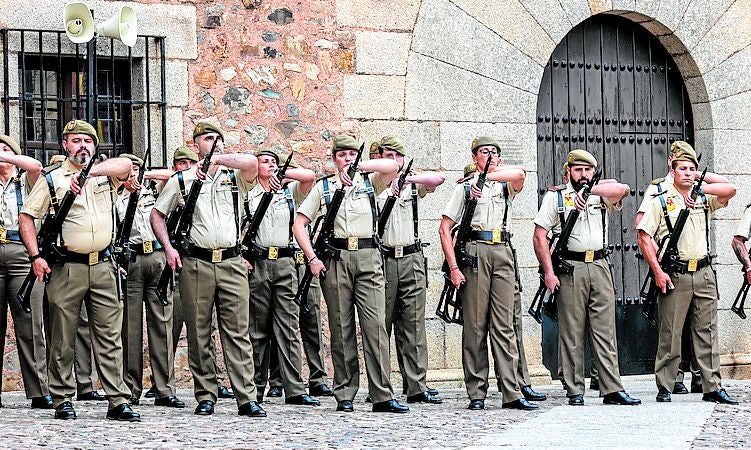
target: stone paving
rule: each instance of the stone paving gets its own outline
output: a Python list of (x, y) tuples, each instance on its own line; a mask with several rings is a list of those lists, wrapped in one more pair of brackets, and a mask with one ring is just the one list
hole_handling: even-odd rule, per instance
[(179, 395), (189, 406), (181, 410), (154, 407), (151, 401), (143, 399), (138, 409), (144, 421), (135, 424), (119, 423), (105, 420), (106, 402), (76, 402), (78, 420), (66, 422), (52, 419), (52, 411), (31, 410), (20, 392), (3, 393), (2, 399), (5, 406), (0, 412), (0, 447), (19, 448), (53, 447), (62, 448), (402, 448), (584, 447), (589, 448), (621, 447), (680, 448), (749, 448), (751, 442), (751, 381), (726, 381), (726, 387), (730, 393), (743, 403), (739, 407), (720, 406), (702, 402), (699, 394), (675, 396), (672, 404), (657, 404), (654, 400), (655, 391), (651, 382), (625, 379), (625, 385), (631, 394), (642, 399), (645, 405), (634, 407), (603, 406), (595, 393), (586, 393), (586, 407), (576, 408), (565, 405), (565, 397), (558, 384), (539, 387), (550, 399), (540, 404), (540, 411), (530, 413), (501, 409), (501, 397), (495, 392), (488, 397), (486, 411), (471, 413), (466, 410), (466, 394), (460, 389), (442, 389), (443, 404), (436, 406), (411, 405), (411, 412), (405, 415), (372, 413), (362, 394), (357, 397), (355, 414), (336, 413), (334, 399), (324, 397), (322, 407), (312, 408), (285, 406), (282, 399), (266, 399), (264, 406), (270, 416), (264, 420), (237, 417), (235, 401), (223, 400), (218, 403), (216, 415), (208, 417), (195, 416), (192, 411), (196, 404), (188, 390), (180, 390)]

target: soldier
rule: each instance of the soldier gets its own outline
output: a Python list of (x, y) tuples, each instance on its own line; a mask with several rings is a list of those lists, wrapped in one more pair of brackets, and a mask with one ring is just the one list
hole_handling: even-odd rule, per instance
[(746, 283), (751, 284), (751, 261), (746, 243), (751, 235), (751, 203), (745, 208), (735, 232), (734, 236), (731, 242), (731, 247), (742, 266), (743, 273), (746, 280)]
[[(393, 195), (397, 198), (384, 229), (381, 248), (384, 256), (384, 272), (386, 279), (386, 329), (390, 338), (393, 329), (397, 351), (401, 357), (397, 359), (406, 388), (407, 402), (439, 404), (443, 401), (429, 392), (426, 381), (428, 359), (425, 326), (425, 311), (427, 276), (426, 262), (419, 237), (418, 199), (433, 191), (446, 180), (444, 175), (434, 172), (424, 172), (407, 174), (403, 190), (398, 192), (397, 179), (392, 184), (391, 189), (384, 190), (378, 197), (380, 209), (384, 205), (388, 197)], [(385, 136), (377, 144), (379, 157), (396, 161), (399, 165), (400, 170), (404, 170), (405, 158), (408, 154), (402, 139), (396, 136)]]
[[(691, 315), (692, 346), (701, 374), (704, 401), (729, 404), (739, 404), (721, 387), (720, 364), (717, 325), (717, 284), (709, 253), (709, 239), (710, 213), (725, 206), (737, 191), (732, 184), (721, 182), (703, 185), (699, 197), (694, 201), (690, 195), (697, 173), (698, 161), (693, 150), (686, 143), (683, 150), (678, 150), (673, 156), (670, 175), (674, 179), (666, 191), (653, 198), (637, 227), (639, 231), (638, 242), (641, 250), (654, 275), (655, 283), (661, 292), (658, 302), (659, 328), (658, 347), (655, 362), (655, 373), (658, 390), (656, 401), (661, 402), (670, 402), (681, 357), (682, 328), (687, 315)], [(686, 224), (677, 242), (678, 261), (668, 274), (661, 268), (656, 244), (672, 231), (672, 226), (682, 210), (686, 208), (690, 210)]]
[[(2, 211), (0, 216), (0, 258), (1, 277), (4, 288), (0, 298), (0, 349), (4, 349), (7, 325), (7, 311), (9, 307), (13, 321), (20, 366), (26, 397), (31, 400), (31, 408), (52, 409), (52, 399), (49, 393), (46, 378), (46, 353), (43, 327), (42, 288), (35, 289), (31, 298), (32, 312), (31, 316), (27, 315), (16, 298), (17, 293), (31, 266), (19, 235), (18, 218), (24, 203), (31, 189), (38, 179), (42, 169), (41, 163), (30, 157), (21, 155), (21, 150), (15, 139), (0, 133), (0, 174)], [(2, 367), (0, 367), (0, 381), (2, 378)]]
[[(515, 166), (499, 166), (501, 149), (498, 143), (490, 137), (481, 136), (474, 139), (471, 144), (472, 158), (477, 171), (484, 171), (487, 165), (487, 181), (481, 191), (475, 183), (478, 172), (462, 180), (455, 188), (443, 215), (439, 229), (442, 247), (450, 272), (450, 279), (457, 290), (462, 289), (464, 326), (462, 332), (464, 380), (470, 401), (468, 410), (483, 410), (487, 396), (489, 367), (487, 342), (489, 337), (495, 364), (495, 372), (499, 390), (503, 396), (503, 408), (530, 410), (539, 408), (523, 398), (517, 378), (519, 355), (514, 328), (514, 293), (516, 285), (513, 254), (510, 244), (511, 228), (511, 200), (523, 187), (526, 174), (523, 168)], [(459, 270), (451, 229), (461, 221), (466, 203), (470, 197), (477, 199), (477, 205), (471, 220), (471, 232), (466, 251), (477, 262)]]
[[(346, 171), (357, 157), (359, 144), (352, 136), (338, 135), (334, 141), (331, 157), (337, 169), (337, 175), (318, 182), (300, 207), (293, 229), (295, 237), (305, 254), (312, 274), (318, 277), (325, 271), (321, 286), (327, 305), (331, 335), (332, 360), (334, 365), (334, 395), (337, 401), (337, 411), (353, 412), (352, 402), (359, 388), (359, 366), (354, 316), (356, 308), (360, 322), (369, 392), (374, 402), (372, 410), (376, 412), (404, 413), (410, 409), (394, 400), (390, 379), (389, 344), (385, 324), (385, 285), (382, 259), (377, 247), (376, 236), (377, 211), (376, 197), (395, 177), (398, 170), (397, 162), (379, 159), (360, 162), (358, 170), (372, 173), (366, 176), (357, 174), (351, 179)], [(321, 261), (313, 248), (307, 229), (308, 225), (317, 215), (320, 209), (328, 204), (336, 188), (344, 188), (346, 193), (336, 216), (331, 244), (336, 252), (331, 260)]]
[[(126, 180), (132, 163), (127, 158), (112, 158), (95, 165), (90, 171), (88, 181), (82, 186), (78, 185), (77, 175), (93, 156), (98, 140), (94, 127), (83, 121), (73, 120), (63, 128), (62, 146), (68, 155), (67, 161), (45, 173), (47, 183), (37, 183), (32, 190), (19, 218), (21, 236), (30, 256), (33, 270), (40, 282), (47, 273), (49, 277), (46, 291), (49, 303), (51, 327), (50, 358), (48, 365), (49, 386), (58, 419), (76, 419), (76, 413), (70, 400), (76, 388), (72, 372), (76, 328), (84, 298), (90, 319), (91, 338), (98, 372), (109, 401), (108, 419), (127, 421), (140, 421), (140, 415), (134, 412), (127, 403), (129, 392), (123, 380), (123, 372), (121, 336), (123, 305), (118, 297), (117, 274), (110, 250), (115, 230), (113, 192)], [(43, 218), (50, 207), (55, 208), (68, 190), (77, 196), (64, 222), (59, 244), (65, 255), (59, 263), (50, 268), (45, 259), (40, 257), (34, 220)]]
[[(591, 195), (586, 201), (581, 194), (582, 187), (592, 180), (597, 161), (589, 152), (582, 150), (572, 150), (567, 157), (569, 182), (564, 186), (557, 187), (546, 194), (534, 222), (536, 226), (533, 239), (535, 252), (544, 272), (544, 278), (547, 288), (552, 291), (559, 289), (558, 298), (560, 354), (562, 369), (569, 405), (579, 406), (584, 404), (584, 343), (588, 319), (593, 353), (598, 371), (600, 390), (604, 404), (631, 405), (641, 404), (640, 400), (632, 398), (622, 389), (619, 372), (615, 328), (615, 298), (612, 274), (607, 258), (607, 214), (620, 209), (620, 200), (629, 193), (629, 187), (614, 180), (605, 180), (592, 188)], [(574, 208), (582, 212), (575, 224), (562, 255), (564, 260), (571, 268), (570, 273), (564, 273), (553, 266), (548, 243), (548, 232), (564, 222)]]
[(186, 405), (175, 396), (174, 352), (172, 342), (172, 300), (164, 306), (156, 295), (158, 281), (165, 264), (165, 259), (162, 247), (156, 239), (151, 228), (149, 217), (158, 195), (156, 180), (167, 180), (173, 172), (165, 169), (150, 171), (144, 174), (144, 180), (148, 180), (147, 185), (139, 185), (138, 178), (143, 160), (135, 155), (123, 153), (120, 157), (126, 157), (133, 162), (130, 176), (118, 198), (117, 206), (120, 222), (124, 221), (131, 195), (138, 196), (129, 238), (129, 243), (132, 253), (128, 270), (125, 294), (126, 304), (123, 325), (123, 346), (125, 350), (125, 381), (131, 392), (130, 404), (139, 404), (143, 385), (143, 313), (145, 305), (146, 313), (150, 364), (154, 382), (156, 398), (154, 404), (159, 406), (182, 408)]
[(263, 367), (264, 357), (273, 337), (276, 342), (277, 358), (287, 404), (319, 406), (321, 402), (307, 395), (301, 376), (300, 345), (296, 335), (300, 312), (293, 300), (297, 289), (296, 257), (299, 253), (292, 232), (296, 208), (309, 192), (315, 182), (315, 173), (307, 169), (289, 167), (280, 183), (276, 175), (280, 162), (278, 154), (271, 150), (261, 150), (256, 153), (258, 161), (258, 173), (257, 184), (248, 194), (248, 211), (252, 214), (257, 214), (257, 208), (265, 193), (272, 193), (271, 201), (251, 239), (248, 249), (251, 267), (249, 281), (252, 298), (250, 302), (250, 335), (254, 353), (256, 386), (258, 390), (258, 401), (262, 403), (267, 374)]
[(248, 193), (257, 174), (257, 160), (252, 154), (224, 154), (223, 131), (217, 126), (208, 122), (199, 122), (194, 129), (193, 138), (200, 156), (206, 158), (215, 142), (216, 148), (208, 173), (201, 172), (199, 164), (181, 173), (188, 191), (195, 180), (204, 184), (195, 206), (188, 242), (179, 254), (172, 244), (166, 228), (165, 217), (184, 202), (177, 176), (172, 177), (166, 184), (151, 213), (151, 224), (157, 238), (164, 248), (167, 262), (173, 270), (182, 269), (179, 283), (188, 335), (188, 358), (194, 382), (194, 394), (199, 403), (194, 412), (199, 415), (212, 415), (218, 395), (216, 368), (209, 352), (212, 316), (215, 309), (228, 371), (238, 406), (238, 414), (254, 417), (265, 417), (266, 413), (257, 403), (255, 386), (253, 382), (253, 352), (249, 337), (249, 296), (246, 267), (240, 254), (239, 236), (242, 217), (241, 198)]
[[(690, 392), (684, 384), (684, 371), (690, 370), (692, 374), (690, 393), (702, 393), (701, 373), (692, 350), (691, 337), (690, 314), (685, 321), (682, 333), (682, 357), (675, 384), (672, 390), (672, 394), (686, 394)], [(675, 141), (671, 146), (667, 159), (668, 172), (664, 177), (653, 180), (644, 191), (644, 196), (635, 217), (634, 228), (637, 228), (639, 223), (654, 197), (663, 192), (667, 191), (673, 182), (673, 178), (670, 174), (672, 160), (675, 153), (681, 151), (692, 153), (696, 156), (692, 147), (684, 141)], [(728, 183), (727, 178), (707, 171), (703, 182), (707, 184), (716, 183)]]

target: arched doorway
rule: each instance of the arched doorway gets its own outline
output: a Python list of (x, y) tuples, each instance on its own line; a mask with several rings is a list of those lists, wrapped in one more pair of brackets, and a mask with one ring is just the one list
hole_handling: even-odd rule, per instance
[[(540, 88), (537, 109), (538, 184), (543, 195), (546, 187), (561, 183), (562, 165), (568, 152), (576, 148), (584, 148), (594, 154), (602, 166), (606, 177), (616, 178), (632, 187), (631, 194), (623, 200), (623, 211), (610, 217), (609, 236), (616, 294), (616, 315), (621, 373), (627, 375), (653, 372), (657, 330), (642, 318), (639, 292), (647, 267), (638, 253), (637, 236), (633, 228), (636, 211), (643, 198), (644, 188), (652, 179), (665, 176), (667, 151), (674, 140), (693, 141), (691, 105), (681, 75), (672, 58), (657, 39), (637, 24), (618, 16), (597, 15), (579, 24), (558, 44), (546, 66)], [(546, 319), (543, 325), (543, 362), (555, 378), (557, 370), (557, 324)]]

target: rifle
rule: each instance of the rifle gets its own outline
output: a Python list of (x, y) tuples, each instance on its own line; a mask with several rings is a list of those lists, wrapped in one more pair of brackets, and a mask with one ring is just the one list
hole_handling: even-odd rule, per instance
[[(672, 231), (667, 237), (662, 239), (657, 255), (660, 259), (659, 263), (662, 270), (668, 273), (674, 273), (679, 262), (677, 246), (690, 212), (689, 208), (684, 208), (679, 214)], [(649, 323), (656, 325), (655, 310), (658, 297), (661, 292), (660, 288), (655, 283), (654, 273), (650, 270), (646, 276), (639, 294), (643, 300), (642, 309), (642, 314)], [(690, 195), (692, 200), (696, 200), (704, 180), (708, 168), (705, 168), (697, 182), (692, 189)], [(668, 285), (666, 290), (668, 294), (673, 289)]]
[[(136, 192), (132, 192), (129, 197), (124, 217), (120, 225), (114, 245), (114, 256), (118, 266), (124, 270), (125, 274), (120, 276), (123, 283), (127, 276), (132, 255), (132, 250), (129, 241), (131, 234), (136, 211), (140, 195), (140, 191)], [(150, 158), (151, 148), (149, 147), (143, 158), (143, 162), (140, 167), (137, 183), (140, 187), (144, 180), (147, 158)]]
[[(260, 201), (250, 220), (250, 224), (246, 232), (242, 241), (242, 247), (243, 257), (250, 262), (253, 258), (251, 249), (254, 241), (266, 212), (273, 198), (274, 193), (271, 191), (263, 193)], [(275, 176), (280, 183), (284, 179), (286, 172), (290, 165), (294, 152), (292, 152), (288, 157), (285, 163), (277, 172)]]
[[(334, 191), (325, 215), (322, 220), (317, 237), (313, 243), (313, 250), (321, 261), (325, 261), (331, 259), (335, 253), (331, 250), (330, 241), (333, 237), (335, 220), (345, 195), (345, 189), (343, 185)], [(305, 313), (310, 311), (307, 301), (308, 293), (313, 276), (308, 263), (306, 269), (295, 296), (293, 300)], [(356, 159), (348, 168), (347, 173), (350, 178), (354, 177), (362, 155), (364, 150), (364, 142), (358, 152)], [(320, 278), (325, 278), (325, 271), (320, 272)]]
[[(195, 207), (202, 187), (204, 183), (196, 177), (191, 186), (183, 208), (179, 215), (179, 219), (175, 221), (170, 220), (174, 225), (174, 229), (169, 229), (170, 223), (167, 229), (170, 236), (173, 240), (173, 245), (182, 256), (184, 251), (184, 246), (188, 239), (190, 230), (192, 224)], [(168, 286), (174, 274), (174, 270), (166, 263), (160, 277), (156, 289), (157, 296), (163, 305), (168, 305), (167, 290)], [(210, 151), (205, 158), (201, 167), (201, 171), (205, 173), (208, 171), (212, 157), (215, 152), (218, 139), (214, 140)], [(177, 267), (176, 273), (181, 270)]]
[[(377, 228), (378, 232), (378, 237), (382, 238), (385, 232), (385, 228), (394, 206), (399, 195), (389, 195), (385, 201), (378, 220)], [(400, 175), (397, 184), (398, 192), (400, 193), (404, 186), (407, 177), (411, 169), (414, 159), (412, 159)]]
[[(463, 325), (463, 319), (461, 287), (457, 290), (451, 280), (448, 262), (444, 259), (442, 270), (444, 278), (444, 286), (436, 310), (436, 315), (448, 323), (454, 323)], [(466, 245), (469, 241), (471, 231), (471, 223), (478, 200), (470, 195), (466, 202), (462, 217), (458, 226), (454, 229), (455, 233), (454, 252), (458, 268), (461, 270), (474, 264), (474, 258), (466, 252)], [(487, 179), (488, 170), (490, 165), (488, 161), (478, 178), (476, 185), (478, 189), (482, 190)]]
[(744, 311), (744, 307), (747, 295), (751, 284), (748, 283), (745, 270), (741, 267), (741, 271), (743, 274), (743, 282), (741, 287), (738, 293), (732, 306), (731, 307), (731, 311), (738, 315), (742, 319), (746, 319), (746, 315)]
[[(47, 262), (50, 267), (65, 257), (66, 253), (65, 249), (56, 245), (59, 237), (62, 232), (62, 226), (77, 196), (68, 190), (60, 202), (56, 211), (49, 212), (45, 218), (37, 235), (38, 255)], [(27, 313), (31, 313), (31, 307), (30, 300), (36, 278), (32, 267), (23, 282), (16, 296), (20, 304)], [(78, 185), (82, 190), (100, 151), (96, 148), (87, 165), (82, 169), (77, 178)], [(49, 280), (49, 275), (45, 273), (43, 280), (46, 284)]]
[[(573, 274), (573, 267), (564, 259), (563, 254), (566, 249), (570, 236), (577, 221), (581, 211), (575, 208), (569, 214), (562, 226), (561, 232), (555, 244), (551, 257), (554, 273), (559, 276), (563, 274)], [(542, 323), (542, 318), (540, 313), (543, 312), (554, 321), (558, 321), (557, 304), (557, 289), (550, 293), (545, 284), (544, 278), (544, 274), (540, 268), (540, 285), (528, 312), (533, 316), (538, 323)], [(582, 198), (586, 202), (590, 195), (593, 188), (600, 181), (602, 174), (602, 170), (598, 169), (589, 183), (584, 184), (581, 193)]]

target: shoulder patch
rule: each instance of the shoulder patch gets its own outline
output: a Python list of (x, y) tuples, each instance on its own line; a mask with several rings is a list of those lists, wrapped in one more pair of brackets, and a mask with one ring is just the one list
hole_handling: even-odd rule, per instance
[(561, 185), (557, 185), (549, 187), (548, 190), (552, 192), (556, 192), (558, 191), (565, 190), (567, 186), (568, 185), (562, 184)]
[(57, 169), (60, 168), (62, 163), (57, 163), (52, 165), (44, 167), (42, 170), (42, 174), (44, 175), (48, 174)]
[(659, 177), (661, 178), (657, 178), (653, 180), (652, 180), (650, 184), (653, 185), (657, 185), (665, 181), (665, 178), (663, 177)]

